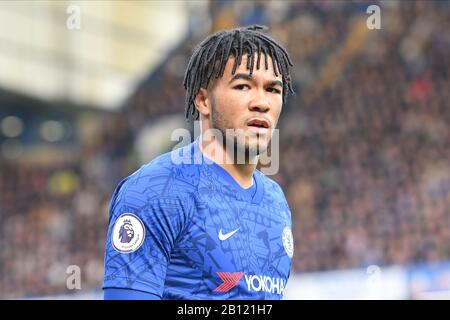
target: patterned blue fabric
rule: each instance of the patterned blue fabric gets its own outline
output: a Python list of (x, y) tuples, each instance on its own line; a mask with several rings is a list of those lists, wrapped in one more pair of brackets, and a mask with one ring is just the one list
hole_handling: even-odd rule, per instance
[[(160, 156), (138, 170), (119, 184), (111, 199), (110, 215), (105, 254), (105, 270), (103, 288), (122, 288), (139, 290), (157, 295), (164, 299), (281, 299), (290, 273), (293, 244), (291, 229), (291, 213), (284, 195), (278, 184), (256, 169), (253, 176), (254, 182), (252, 187), (244, 189), (220, 166), (204, 157), (199, 148), (198, 138), (191, 144)], [(122, 217), (137, 221), (144, 226), (144, 232), (136, 232), (134, 236), (143, 236), (142, 244), (133, 252), (122, 252), (120, 246), (114, 245), (114, 232), (118, 232), (117, 220)]]

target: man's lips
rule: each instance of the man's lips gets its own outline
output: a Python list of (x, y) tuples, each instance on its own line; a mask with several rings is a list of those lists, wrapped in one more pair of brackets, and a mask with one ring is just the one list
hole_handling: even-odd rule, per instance
[(264, 134), (268, 132), (269, 130), (269, 128), (254, 126), (249, 125), (247, 126), (248, 130), (258, 133)]
[(246, 124), (249, 127), (253, 127), (266, 129), (270, 128), (270, 121), (264, 118), (252, 118), (248, 120)]
[(250, 118), (246, 123), (247, 128), (253, 132), (255, 132), (261, 134), (266, 134), (269, 130), (271, 126), (271, 122), (268, 120), (264, 118), (260, 117), (253, 117), (255, 118)]

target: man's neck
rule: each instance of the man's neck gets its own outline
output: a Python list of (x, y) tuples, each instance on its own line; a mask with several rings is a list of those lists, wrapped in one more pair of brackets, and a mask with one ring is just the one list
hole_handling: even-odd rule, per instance
[(222, 144), (215, 140), (211, 142), (206, 142), (200, 139), (199, 147), (204, 156), (213, 161), (219, 165), (231, 175), (242, 188), (247, 188), (253, 185), (253, 173), (256, 168), (257, 164), (257, 159), (253, 159), (253, 161), (247, 161), (246, 163), (240, 164), (236, 163), (235, 157), (227, 151)]

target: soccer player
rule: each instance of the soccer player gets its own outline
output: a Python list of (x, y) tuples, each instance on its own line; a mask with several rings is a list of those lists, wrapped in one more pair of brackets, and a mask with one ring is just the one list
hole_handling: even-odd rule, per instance
[(220, 31), (208, 37), (196, 47), (190, 60), (184, 78), (186, 93), (186, 116), (192, 115), (196, 119), (200, 118), (201, 134), (194, 142), (158, 157), (125, 179), (117, 187), (111, 200), (109, 226), (106, 243), (104, 284), (104, 299), (281, 299), (290, 274), (293, 246), (291, 213), (281, 187), (256, 168), (259, 155), (267, 149), (287, 95), (293, 93), (290, 74), (291, 60), (283, 47), (267, 35), (264, 28), (259, 25)]

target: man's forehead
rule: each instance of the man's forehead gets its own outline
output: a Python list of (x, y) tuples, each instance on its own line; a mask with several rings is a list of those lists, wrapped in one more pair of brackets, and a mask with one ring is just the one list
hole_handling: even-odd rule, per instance
[[(258, 58), (257, 53), (254, 54), (253, 69), (253, 75), (256, 73), (266, 74), (266, 75), (274, 78), (275, 79), (282, 79), (280, 72), (278, 70), (278, 75), (275, 75), (275, 72), (273, 68), (273, 62), (271, 56), (267, 54), (267, 70), (265, 60), (266, 55), (263, 53), (260, 54), (259, 69), (257, 68), (257, 64)], [(248, 58), (247, 54), (242, 56), (240, 63), (237, 67), (233, 75), (232, 72), (235, 61), (235, 58), (232, 54), (228, 59), (225, 68), (224, 72), (224, 76), (228, 78), (234, 77), (232, 76), (237, 73), (242, 73), (250, 75), (250, 70), (251, 66), (249, 63), (249, 68), (247, 68), (247, 64)]]

